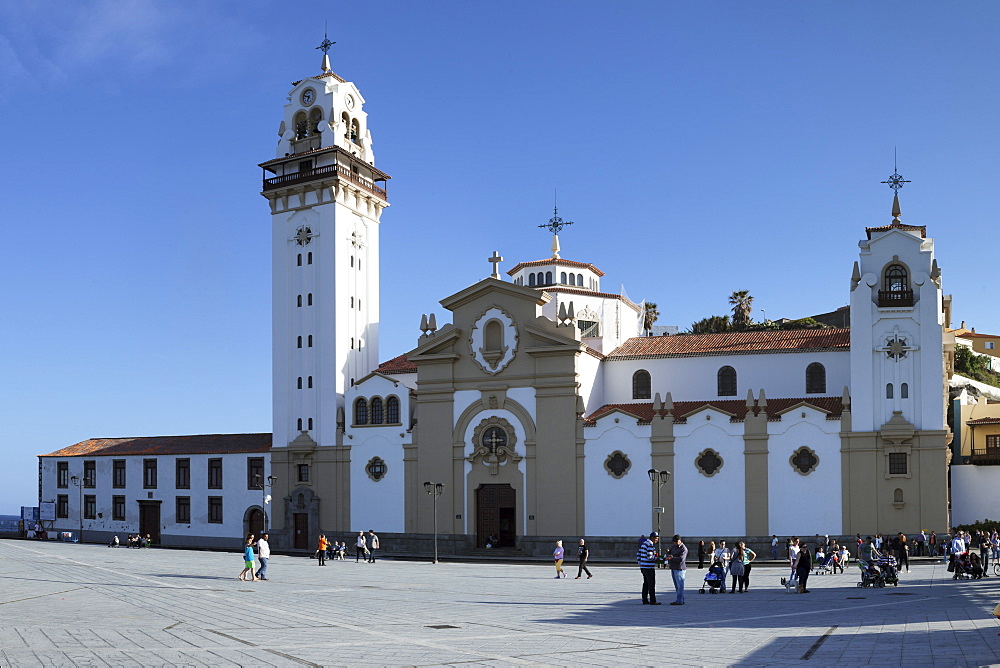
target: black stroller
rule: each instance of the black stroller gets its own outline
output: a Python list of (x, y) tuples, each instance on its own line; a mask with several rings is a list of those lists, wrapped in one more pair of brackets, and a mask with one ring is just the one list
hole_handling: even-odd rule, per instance
[(702, 594), (706, 593), (706, 588), (709, 593), (716, 594), (725, 586), (725, 570), (719, 562), (715, 561), (709, 568), (706, 574), (702, 585), (698, 592)]

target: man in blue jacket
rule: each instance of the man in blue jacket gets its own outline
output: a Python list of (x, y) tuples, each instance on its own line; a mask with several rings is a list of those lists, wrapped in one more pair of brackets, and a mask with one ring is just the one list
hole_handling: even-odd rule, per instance
[(640, 544), (637, 554), (637, 561), (643, 578), (642, 595), (642, 605), (661, 605), (656, 601), (655, 584), (655, 572), (657, 557), (657, 552), (655, 544), (659, 542), (658, 532), (651, 532), (649, 537)]

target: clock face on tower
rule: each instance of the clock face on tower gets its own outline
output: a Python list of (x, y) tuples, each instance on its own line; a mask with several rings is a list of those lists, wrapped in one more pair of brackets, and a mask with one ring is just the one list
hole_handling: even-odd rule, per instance
[(345, 103), (348, 109), (353, 109), (355, 104), (354, 98), (350, 95), (346, 95)]
[(316, 94), (314, 90), (310, 88), (303, 91), (300, 98), (303, 105), (309, 106), (314, 102), (316, 98)]

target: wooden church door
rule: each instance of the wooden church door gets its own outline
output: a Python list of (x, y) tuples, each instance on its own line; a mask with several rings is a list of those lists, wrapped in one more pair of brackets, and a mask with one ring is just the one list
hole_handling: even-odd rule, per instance
[(477, 547), (484, 548), (491, 534), (499, 537), (499, 547), (516, 547), (516, 491), (508, 484), (489, 484), (480, 486), (476, 492), (477, 524), (476, 522)]

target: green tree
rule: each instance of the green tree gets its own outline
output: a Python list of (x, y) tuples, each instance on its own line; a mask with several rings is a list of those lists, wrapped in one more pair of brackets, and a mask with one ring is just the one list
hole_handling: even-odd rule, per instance
[(643, 323), (643, 328), (647, 336), (649, 336), (653, 325), (659, 318), (659, 311), (656, 303), (650, 302), (644, 302)]
[(741, 290), (732, 292), (729, 298), (729, 303), (732, 307), (732, 324), (734, 329), (741, 331), (746, 330), (752, 323), (752, 306), (754, 299), (750, 294), (748, 290)]
[(727, 332), (733, 330), (730, 321), (728, 314), (721, 316), (711, 316), (692, 323), (690, 333), (696, 334), (715, 333)]
[(995, 386), (1000, 386), (1000, 374), (989, 369), (989, 360), (987, 356), (977, 354), (969, 347), (962, 345), (957, 345), (955, 351), (955, 372), (972, 379)]

